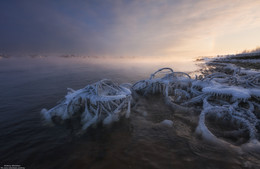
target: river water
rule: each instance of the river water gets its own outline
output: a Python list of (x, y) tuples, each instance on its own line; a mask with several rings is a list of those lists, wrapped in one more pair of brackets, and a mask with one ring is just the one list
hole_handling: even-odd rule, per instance
[[(117, 58), (118, 59), (78, 57), (22, 57), (0, 58), (0, 167), (7, 165), (19, 165), (28, 169), (64, 169), (99, 168), (181, 168), (235, 168), (260, 168), (260, 152), (248, 152), (243, 150), (238, 146), (231, 147), (219, 146), (209, 143), (196, 136), (194, 132), (198, 121), (198, 114), (185, 113), (171, 110), (164, 103), (160, 95), (147, 98), (140, 98), (140, 105), (132, 111), (129, 119), (123, 119), (106, 127), (99, 125), (94, 128), (89, 128), (85, 133), (77, 134), (69, 126), (51, 126), (46, 124), (40, 114), (42, 108), (50, 108), (56, 105), (58, 101), (66, 95), (68, 87), (75, 89), (83, 88), (85, 85), (93, 83), (104, 78), (110, 79), (117, 83), (123, 83), (128, 82), (133, 83), (139, 80), (149, 78), (150, 74), (162, 67), (171, 67), (177, 71), (191, 72), (199, 68), (191, 61), (181, 61), (157, 59)], [(172, 128), (159, 123), (166, 119), (174, 121)]]

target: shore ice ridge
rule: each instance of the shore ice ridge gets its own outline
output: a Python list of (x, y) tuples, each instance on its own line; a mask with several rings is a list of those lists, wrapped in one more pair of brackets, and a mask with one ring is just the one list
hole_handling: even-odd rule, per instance
[(56, 106), (48, 110), (43, 108), (41, 112), (44, 118), (49, 122), (61, 123), (66, 120), (74, 118), (76, 116), (80, 118), (81, 127), (83, 131), (89, 127), (100, 122), (107, 124), (118, 120), (122, 117), (128, 118), (130, 115), (130, 106), (135, 104), (133, 97), (138, 97), (137, 93), (141, 95), (163, 94), (166, 104), (175, 110), (188, 111), (195, 109), (200, 111), (199, 121), (197, 126), (196, 133), (200, 135), (205, 139), (215, 142), (220, 142), (224, 141), (214, 134), (207, 126), (207, 117), (215, 120), (222, 124), (227, 124), (232, 126), (233, 131), (223, 131), (224, 135), (221, 138), (230, 137), (235, 137), (237, 138), (242, 136), (248, 139), (245, 143), (257, 143), (259, 146), (260, 114), (260, 73), (256, 71), (249, 71), (243, 70), (231, 64), (224, 64), (226, 72), (209, 74), (209, 75), (192, 78), (186, 73), (182, 72), (176, 72), (170, 68), (164, 68), (160, 69), (151, 75), (149, 79), (139, 81), (132, 85), (128, 84), (118, 85), (107, 79), (102, 80), (78, 90), (68, 89), (69, 91), (64, 100)]

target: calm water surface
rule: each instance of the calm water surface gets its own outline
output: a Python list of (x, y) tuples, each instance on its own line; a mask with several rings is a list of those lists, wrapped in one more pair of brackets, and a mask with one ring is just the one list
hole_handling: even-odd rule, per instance
[[(247, 153), (238, 148), (227, 148), (206, 143), (194, 134), (198, 119), (198, 115), (172, 111), (165, 105), (159, 96), (140, 99), (141, 104), (132, 112), (130, 118), (122, 120), (106, 127), (99, 126), (88, 129), (83, 135), (76, 134), (71, 128), (64, 126), (50, 126), (45, 124), (40, 115), (41, 108), (51, 108), (65, 95), (68, 87), (76, 89), (82, 88), (86, 85), (105, 78), (111, 79), (117, 83), (129, 82), (133, 83), (138, 80), (148, 78), (151, 73), (162, 67), (171, 67), (175, 70), (189, 72), (197, 69), (193, 62), (177, 62), (173, 60), (157, 60), (135, 59), (77, 58), (47, 57), (41, 58), (19, 57), (13, 57), (6, 59), (0, 59), (0, 161), (0, 168), (4, 165), (19, 165), (31, 169), (50, 169), (113, 168), (237, 168), (259, 168), (259, 153)], [(174, 121), (173, 127), (168, 127), (158, 123), (166, 119)]]

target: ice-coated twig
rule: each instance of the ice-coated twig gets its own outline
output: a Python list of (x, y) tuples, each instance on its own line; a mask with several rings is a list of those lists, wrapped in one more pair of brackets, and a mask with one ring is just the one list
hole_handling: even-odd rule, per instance
[(128, 118), (130, 114), (131, 91), (128, 88), (114, 84), (112, 81), (105, 79), (91, 85), (87, 85), (85, 88), (74, 91), (73, 89), (69, 89), (69, 93), (65, 96), (65, 100), (58, 105), (53, 108), (49, 110), (43, 109), (42, 113), (45, 119), (50, 122), (53, 121), (61, 123), (65, 120), (69, 120), (74, 116), (78, 116), (82, 125), (82, 129), (86, 129), (93, 124), (94, 124), (102, 120), (105, 125), (113, 121), (117, 121), (120, 117), (124, 115)]
[[(179, 110), (182, 112), (189, 112), (200, 107), (201, 112), (198, 126), (196, 132), (202, 135), (203, 137), (215, 142), (222, 141), (218, 138), (208, 129), (206, 121), (208, 116), (222, 123), (229, 123), (236, 127), (238, 132), (225, 132), (225, 136), (228, 137), (229, 133), (234, 137), (235, 135), (242, 136), (238, 133), (247, 132), (249, 136), (249, 141), (257, 139), (257, 132), (256, 125), (259, 124), (259, 120), (255, 114), (255, 110), (260, 108), (259, 107), (260, 90), (256, 87), (259, 85), (259, 73), (256, 73), (243, 71), (233, 65), (228, 65), (222, 64), (228, 69), (232, 69), (232, 73), (219, 72), (208, 75), (203, 78), (191, 79), (188, 74), (181, 72), (174, 72), (173, 69), (165, 68), (160, 69), (151, 75), (149, 79), (140, 81), (133, 85), (132, 89), (142, 94), (150, 94), (161, 93), (165, 98), (165, 103), (175, 110)], [(162, 78), (155, 77), (161, 72), (167, 70), (168, 72)]]
[(132, 95), (137, 98), (139, 94), (149, 96), (153, 94), (159, 94), (163, 95), (165, 103), (172, 109), (187, 113), (199, 110), (200, 114), (196, 133), (201, 135), (206, 139), (216, 142), (223, 142), (223, 140), (217, 137), (208, 125), (210, 123), (209, 119), (215, 119), (218, 123), (232, 126), (232, 131), (227, 130), (222, 132), (222, 137), (245, 137), (250, 142), (258, 142), (260, 131), (258, 131), (260, 122), (259, 120), (260, 102), (260, 72), (250, 71), (238, 68), (232, 64), (216, 63), (223, 68), (221, 72), (209, 74), (203, 77), (192, 79), (186, 72), (175, 72), (170, 68), (163, 68), (158, 70), (151, 74), (150, 78), (136, 82), (134, 85), (128, 84), (116, 85), (111, 81), (105, 79), (79, 90), (68, 89), (68, 93), (65, 98), (61, 103), (49, 110), (43, 109), (42, 113), (45, 119), (51, 121), (65, 121), (76, 116), (80, 117), (82, 129), (86, 129), (90, 126), (99, 122), (103, 122), (103, 124), (107, 124), (113, 121), (117, 121), (120, 117), (125, 116), (127, 119), (130, 115)]

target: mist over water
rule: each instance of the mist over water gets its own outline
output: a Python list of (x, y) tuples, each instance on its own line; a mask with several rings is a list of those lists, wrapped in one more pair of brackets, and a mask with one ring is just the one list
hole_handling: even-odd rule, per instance
[[(66, 168), (70, 169), (85, 168), (207, 168), (259, 168), (259, 152), (246, 153), (238, 147), (223, 147), (209, 144), (194, 134), (198, 119), (198, 114), (185, 113), (173, 111), (166, 106), (160, 96), (140, 98), (141, 104), (132, 112), (129, 119), (123, 119), (107, 127), (100, 126), (88, 129), (84, 134), (79, 134), (69, 126), (50, 126), (45, 124), (40, 114), (41, 108), (52, 108), (67, 92), (67, 87), (78, 89), (107, 77), (117, 83), (135, 82), (139, 80), (149, 78), (150, 74), (162, 67), (170, 67), (177, 71), (191, 72), (198, 69), (194, 62), (178, 61), (169, 59), (107, 58), (91, 58), (75, 57), (71, 58), (55, 57), (32, 58), (28, 57), (13, 57), (0, 59), (0, 147), (0, 158), (1, 166), (8, 164), (18, 164), (28, 168), (42, 169), (47, 168)], [(173, 120), (173, 128), (159, 123), (164, 119)]]

